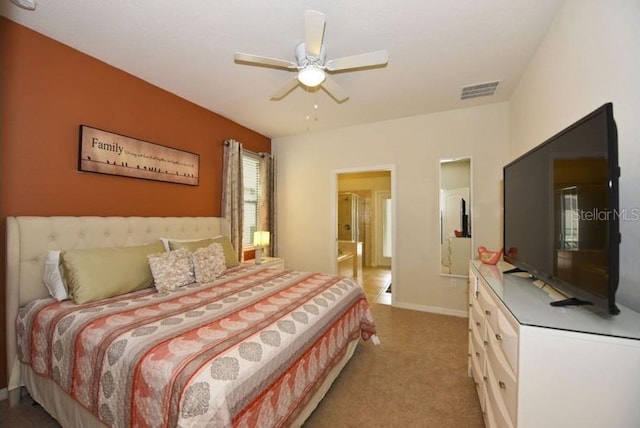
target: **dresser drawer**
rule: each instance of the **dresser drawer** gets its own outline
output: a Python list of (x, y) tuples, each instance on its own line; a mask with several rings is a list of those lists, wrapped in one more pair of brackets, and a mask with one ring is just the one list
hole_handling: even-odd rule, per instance
[(475, 385), (479, 400), (482, 411), (484, 412), (486, 408), (485, 398), (486, 392), (486, 387), (484, 379), (484, 366), (479, 365), (478, 359), (474, 357), (475, 348), (473, 348), (473, 345), (470, 345), (470, 362), (471, 374)]
[(469, 269), (468, 286), (468, 290), (470, 298), (469, 301), (471, 302), (472, 298), (476, 297), (477, 288), (478, 284), (478, 279), (474, 273), (473, 269)]
[(498, 427), (494, 413), (493, 406), (486, 400), (487, 402), (486, 409), (483, 410), (483, 413), (485, 425), (486, 428), (494, 428)]
[(518, 346), (519, 331), (517, 324), (510, 314), (503, 311), (498, 312), (498, 329), (497, 331), (498, 337), (496, 337), (514, 374), (518, 374), (518, 360), (519, 344)]
[(501, 428), (512, 428), (517, 425), (513, 423), (501, 394), (501, 389), (492, 368), (491, 364), (487, 364), (486, 371), (486, 375), (487, 379), (486, 384), (486, 398), (487, 412), (490, 413), (495, 422), (495, 426)]
[(486, 334), (486, 319), (483, 315), (482, 310), (477, 300), (470, 309), (469, 318), (470, 324), (470, 328), (477, 331), (480, 338), (484, 341)]
[(474, 333), (471, 333), (470, 348), (471, 358), (477, 361), (478, 365), (481, 369), (480, 373), (484, 372), (485, 363), (486, 359), (486, 351), (483, 340)]
[(484, 342), (486, 335), (486, 318), (482, 314), (481, 309), (479, 304), (475, 304), (471, 309), (469, 318), (470, 320), (470, 329), (480, 338), (481, 342)]
[(468, 323), (469, 331), (471, 331), (472, 327), (475, 325), (474, 320), (474, 304), (478, 304), (470, 299), (469, 304), (468, 319)]
[[(489, 326), (488, 331), (489, 335), (488, 342), (486, 349), (486, 371), (488, 374), (489, 382), (494, 391), (493, 393), (503, 405), (510, 420), (515, 422), (517, 414), (517, 380), (498, 341), (495, 336), (491, 337), (493, 333), (491, 326)], [(487, 388), (491, 387), (487, 384)]]
[(476, 294), (477, 288), (477, 278), (474, 276), (472, 271), (470, 271), (468, 283), (468, 303), (469, 311), (470, 327), (471, 325), (471, 317), (474, 306), (479, 305)]
[(498, 340), (498, 344), (502, 349), (514, 373), (517, 373), (518, 343), (518, 324), (502, 303), (488, 288), (485, 283), (479, 282), (480, 295), (479, 299), (483, 313), (486, 319), (485, 324), (491, 327), (492, 331), (491, 335)]
[(486, 285), (479, 281), (478, 288), (478, 300), (480, 304), (480, 309), (482, 312), (488, 323), (492, 324), (495, 331), (497, 327), (497, 310), (498, 310), (495, 299), (492, 292), (488, 288)]

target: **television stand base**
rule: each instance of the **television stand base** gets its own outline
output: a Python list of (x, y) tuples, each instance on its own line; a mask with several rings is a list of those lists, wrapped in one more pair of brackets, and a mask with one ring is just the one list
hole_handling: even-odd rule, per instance
[(524, 273), (528, 271), (518, 268), (511, 268), (513, 269), (509, 269), (501, 273), (505, 274), (522, 273)]
[(562, 300), (551, 302), (550, 303), (551, 306), (559, 307), (568, 306), (573, 306), (592, 305), (592, 303), (591, 302), (572, 297), (573, 298), (569, 298)]

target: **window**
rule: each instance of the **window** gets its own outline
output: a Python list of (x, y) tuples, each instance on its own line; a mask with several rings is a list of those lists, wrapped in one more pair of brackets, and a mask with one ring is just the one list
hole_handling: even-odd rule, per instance
[(243, 176), (244, 198), (243, 228), (242, 241), (244, 247), (253, 246), (253, 234), (258, 228), (259, 215), (260, 189), (260, 174), (259, 169), (260, 159), (259, 155), (254, 153), (243, 150), (242, 154), (243, 162)]
[(562, 230), (561, 241), (561, 249), (566, 250), (579, 250), (579, 216), (578, 195), (576, 186), (572, 186), (567, 188), (561, 189), (561, 226)]

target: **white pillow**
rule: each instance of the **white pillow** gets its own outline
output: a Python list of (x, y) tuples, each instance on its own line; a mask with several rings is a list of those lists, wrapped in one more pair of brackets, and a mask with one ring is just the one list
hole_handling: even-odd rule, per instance
[(60, 264), (60, 251), (53, 250), (48, 252), (44, 267), (43, 281), (49, 292), (52, 297), (59, 301), (65, 300), (69, 298), (66, 288), (63, 281), (61, 271), (62, 267)]

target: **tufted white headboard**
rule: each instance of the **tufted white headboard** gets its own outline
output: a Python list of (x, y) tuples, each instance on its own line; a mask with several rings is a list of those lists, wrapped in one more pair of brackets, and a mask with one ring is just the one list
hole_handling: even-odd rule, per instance
[(7, 361), (10, 371), (14, 360), (16, 350), (15, 333), (15, 320), (19, 307), (36, 298), (48, 297), (48, 292), (42, 280), (47, 252), (51, 250), (64, 250), (92, 248), (141, 245), (155, 242), (161, 237), (183, 239), (230, 235), (230, 227), (226, 219), (214, 217), (23, 217), (7, 217), (6, 294), (7, 348), (8, 357)]

